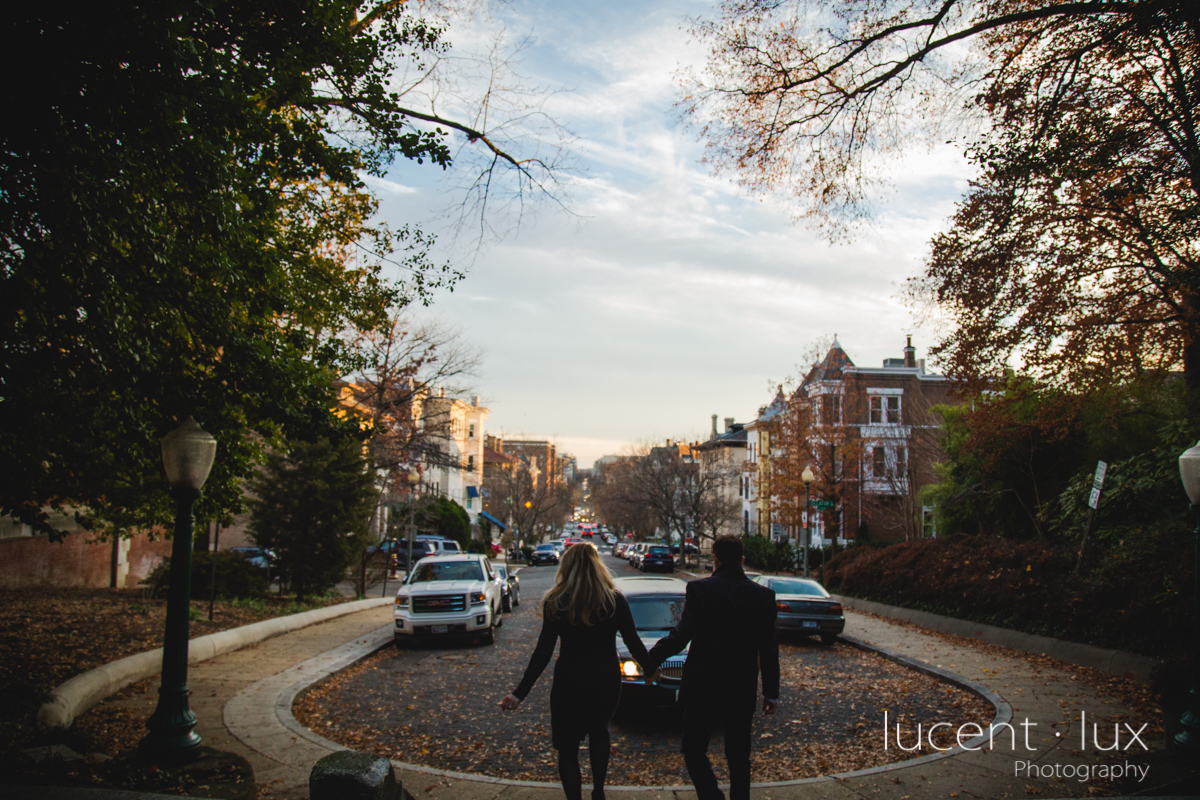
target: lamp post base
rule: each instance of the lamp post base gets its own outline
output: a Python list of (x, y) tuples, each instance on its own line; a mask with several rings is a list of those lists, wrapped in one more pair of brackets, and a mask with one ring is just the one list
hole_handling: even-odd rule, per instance
[(185, 687), (171, 690), (169, 698), (160, 687), (160, 700), (158, 708), (146, 723), (149, 733), (138, 743), (138, 757), (155, 762), (180, 764), (190, 762), (199, 756), (202, 738), (193, 731), (197, 723), (197, 718), (188, 706), (189, 689)]

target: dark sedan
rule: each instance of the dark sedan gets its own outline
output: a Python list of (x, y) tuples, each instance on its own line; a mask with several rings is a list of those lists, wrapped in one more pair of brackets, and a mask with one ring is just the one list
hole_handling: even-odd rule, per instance
[(553, 544), (542, 544), (535, 548), (530, 556), (529, 562), (530, 566), (543, 565), (541, 564), (556, 565), (559, 563), (559, 551)]
[(816, 580), (758, 575), (753, 580), (775, 591), (777, 612), (776, 630), (780, 632), (791, 632), (806, 635), (818, 635), (824, 644), (831, 645), (844, 630), (845, 622), (843, 607)]
[[(648, 649), (667, 634), (680, 620), (685, 602), (686, 582), (677, 578), (659, 577), (631, 577), (614, 580), (616, 587), (628, 600), (639, 636)], [(662, 675), (656, 686), (646, 686), (639, 665), (631, 657), (619, 636), (617, 642), (623, 684), (622, 703), (649, 706), (673, 705), (676, 701), (688, 649), (668, 659), (661, 667)]]
[(670, 547), (663, 545), (651, 545), (646, 550), (639, 561), (638, 567), (644, 572), (655, 570), (667, 572), (673, 572), (675, 568), (675, 562)]

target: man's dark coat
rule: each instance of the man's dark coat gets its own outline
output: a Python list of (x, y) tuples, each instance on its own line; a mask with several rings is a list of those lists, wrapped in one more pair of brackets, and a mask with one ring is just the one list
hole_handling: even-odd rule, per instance
[(721, 565), (710, 578), (688, 582), (684, 609), (679, 624), (650, 650), (651, 663), (659, 665), (691, 644), (683, 674), (680, 700), (685, 706), (700, 704), (753, 713), (756, 704), (759, 672), (761, 665), (763, 697), (778, 700), (780, 673), (775, 625), (777, 611), (774, 591), (748, 579), (740, 565)]

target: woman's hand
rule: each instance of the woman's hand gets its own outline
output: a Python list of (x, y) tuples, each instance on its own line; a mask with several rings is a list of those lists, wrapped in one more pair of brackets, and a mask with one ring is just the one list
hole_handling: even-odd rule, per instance
[(501, 708), (506, 711), (511, 711), (518, 708), (522, 701), (513, 694), (509, 694), (500, 701)]

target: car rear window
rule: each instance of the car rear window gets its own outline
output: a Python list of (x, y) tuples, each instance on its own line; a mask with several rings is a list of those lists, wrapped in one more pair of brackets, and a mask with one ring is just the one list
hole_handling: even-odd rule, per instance
[(678, 624), (683, 611), (684, 603), (684, 596), (676, 597), (638, 598), (629, 598), (629, 604), (634, 619), (636, 628), (640, 630), (665, 630), (673, 628)]
[(460, 548), (456, 542), (445, 542), (441, 545), (444, 552), (459, 552)]
[(670, 555), (670, 551), (668, 547), (664, 546), (655, 546), (648, 549), (648, 554), (653, 555)]
[(482, 569), (478, 561), (463, 561), (439, 562), (421, 561), (417, 567), (411, 583), (451, 580), (459, 580), (480, 581), (484, 579)]
[(818, 584), (810, 581), (781, 579), (769, 581), (769, 586), (778, 594), (803, 595), (821, 597), (830, 597), (829, 593)]

